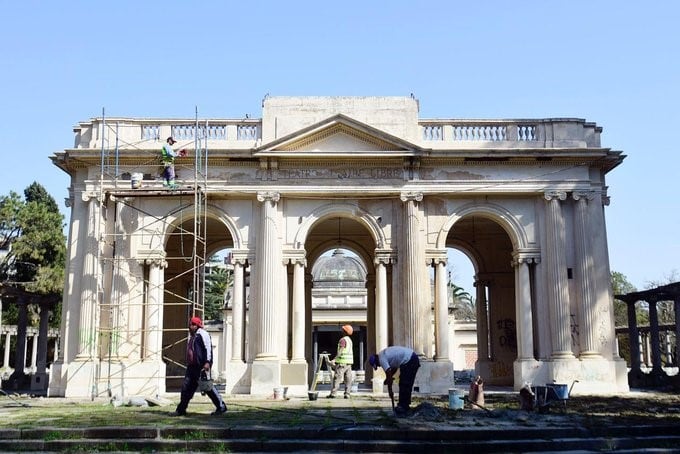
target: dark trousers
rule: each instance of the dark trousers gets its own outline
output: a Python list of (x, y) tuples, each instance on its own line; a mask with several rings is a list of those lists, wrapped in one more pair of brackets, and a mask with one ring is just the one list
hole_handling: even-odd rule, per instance
[[(181, 399), (176, 409), (176, 413), (186, 413), (189, 402), (193, 397), (198, 387), (198, 381), (203, 368), (200, 366), (188, 366), (185, 375), (181, 390)], [(205, 392), (217, 409), (225, 408), (226, 407), (219, 393), (213, 384), (212, 390)]]
[(399, 387), (399, 391), (398, 406), (406, 410), (409, 409), (411, 402), (412, 390), (417, 372), (420, 366), (420, 363), (417, 354), (413, 353), (411, 359), (406, 363), (400, 366)]

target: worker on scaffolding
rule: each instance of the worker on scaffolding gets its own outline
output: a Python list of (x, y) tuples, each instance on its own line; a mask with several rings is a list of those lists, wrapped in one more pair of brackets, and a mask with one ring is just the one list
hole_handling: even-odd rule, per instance
[(164, 168), (163, 172), (164, 182), (164, 186), (168, 187), (175, 190), (178, 186), (175, 181), (176, 176), (174, 166), (175, 158), (179, 156), (186, 156), (186, 150), (182, 149), (177, 152), (174, 151), (172, 147), (176, 142), (172, 137), (168, 137), (165, 144), (163, 145), (161, 153), (161, 158)]

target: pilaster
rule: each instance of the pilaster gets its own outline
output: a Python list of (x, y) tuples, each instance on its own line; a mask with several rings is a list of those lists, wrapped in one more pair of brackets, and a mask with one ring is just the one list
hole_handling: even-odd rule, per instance
[(546, 233), (547, 241), (546, 248), (547, 274), (548, 278), (547, 287), (549, 300), (551, 331), (553, 349), (551, 359), (569, 359), (574, 358), (571, 348), (569, 300), (565, 249), (566, 245), (565, 232), (565, 225), (560, 202), (566, 200), (566, 192), (558, 191), (550, 191), (543, 194), (547, 202), (546, 219)]

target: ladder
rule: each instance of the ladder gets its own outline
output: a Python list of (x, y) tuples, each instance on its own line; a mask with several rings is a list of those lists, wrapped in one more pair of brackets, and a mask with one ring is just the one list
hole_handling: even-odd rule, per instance
[(314, 376), (312, 384), (310, 388), (310, 391), (314, 392), (316, 387), (318, 378), (318, 374), (321, 370), (324, 363), (326, 363), (328, 367), (329, 372), (333, 371), (332, 370), (332, 363), (330, 359), (330, 353), (320, 353), (317, 362), (317, 367), (314, 373)]

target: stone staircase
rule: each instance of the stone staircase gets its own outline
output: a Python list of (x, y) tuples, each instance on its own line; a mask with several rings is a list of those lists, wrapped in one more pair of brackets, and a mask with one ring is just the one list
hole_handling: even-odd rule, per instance
[(348, 424), (324, 429), (317, 427), (253, 427), (223, 428), (188, 425), (179, 427), (132, 428), (128, 427), (5, 429), (0, 432), (0, 452), (214, 452), (346, 452), (435, 453), (476, 452), (482, 453), (543, 452), (600, 452), (604, 451), (631, 452), (680, 452), (680, 433), (675, 425), (633, 426), (616, 426), (585, 429), (581, 427), (494, 428), (410, 429)]

